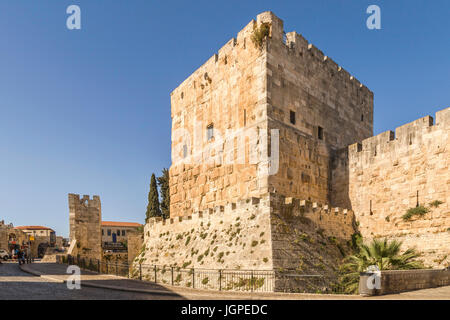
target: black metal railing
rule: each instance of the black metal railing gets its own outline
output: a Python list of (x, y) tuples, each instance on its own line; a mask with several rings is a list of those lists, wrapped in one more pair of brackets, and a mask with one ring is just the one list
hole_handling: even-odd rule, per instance
[(167, 285), (199, 289), (226, 291), (267, 292), (293, 292), (316, 293), (329, 293), (336, 292), (336, 279), (322, 275), (315, 275), (301, 274), (292, 270), (238, 270), (190, 268), (172, 267), (139, 263), (132, 264), (107, 261), (103, 261), (76, 256), (57, 255), (57, 263), (72, 265), (76, 265), (83, 269), (105, 274), (109, 274)]

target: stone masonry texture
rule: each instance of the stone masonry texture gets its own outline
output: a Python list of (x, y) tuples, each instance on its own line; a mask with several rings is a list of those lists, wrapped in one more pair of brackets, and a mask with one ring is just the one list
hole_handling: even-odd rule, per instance
[(79, 255), (89, 259), (95, 259), (100, 260), (102, 259), (101, 236), (101, 204), (99, 196), (93, 196), (92, 200), (88, 195), (84, 195), (81, 199), (79, 195), (75, 194), (68, 194), (69, 204), (70, 236), (71, 241), (76, 241), (76, 245), (73, 252), (71, 254), (75, 256)]
[[(404, 248), (415, 247), (420, 251), (427, 266), (440, 268), (447, 265), (450, 248), (450, 200), (449, 147), (450, 107), (437, 113), (436, 122), (428, 116), (396, 129), (396, 133), (388, 132), (373, 137), (373, 93), (335, 62), (296, 32), (284, 33), (283, 21), (270, 12), (262, 12), (171, 93), (172, 141), (172, 164), (170, 171), (171, 219), (164, 221), (150, 220), (145, 227), (143, 250), (136, 261), (162, 265), (216, 268), (247, 268), (265, 270), (286, 268), (333, 277), (335, 268), (346, 253), (354, 233), (361, 232), (364, 238), (385, 237), (404, 241)], [(426, 206), (430, 212), (407, 221), (402, 218), (407, 210), (418, 205)], [(270, 25), (269, 35), (257, 46), (251, 38), (262, 24)]]

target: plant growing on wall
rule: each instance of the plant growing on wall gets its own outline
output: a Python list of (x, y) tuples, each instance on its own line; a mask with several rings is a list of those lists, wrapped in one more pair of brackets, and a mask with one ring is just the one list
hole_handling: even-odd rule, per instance
[(429, 209), (423, 206), (419, 206), (417, 207), (411, 208), (407, 210), (407, 211), (402, 217), (403, 220), (405, 221), (409, 221), (412, 217), (417, 216), (422, 216), (429, 212)]
[(421, 261), (416, 259), (421, 255), (413, 249), (408, 249), (404, 252), (400, 254), (401, 242), (395, 240), (391, 241), (378, 239), (374, 239), (370, 244), (360, 244), (357, 253), (344, 259), (344, 263), (340, 268), (340, 285), (344, 287), (344, 293), (354, 294), (358, 292), (359, 281), (360, 277), (360, 272), (365, 272), (369, 266), (377, 266), (379, 270), (396, 270), (419, 269), (424, 267)]
[(431, 207), (435, 207), (436, 208), (440, 206), (442, 203), (443, 205), (443, 202), (439, 200), (437, 200), (430, 202), (429, 206), (430, 205)]
[(255, 46), (261, 50), (263, 45), (264, 40), (270, 35), (270, 23), (260, 23), (262, 24), (258, 27), (255, 26), (253, 32), (251, 36), (251, 39)]

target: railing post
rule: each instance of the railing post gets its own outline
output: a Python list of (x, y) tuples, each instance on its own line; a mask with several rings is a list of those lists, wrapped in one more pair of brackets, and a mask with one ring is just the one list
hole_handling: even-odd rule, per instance
[(109, 270), (108, 261), (106, 261), (106, 274), (109, 274)]
[(157, 267), (155, 264), (154, 269), (154, 282), (157, 283)]
[(195, 270), (196, 269), (192, 268), (192, 277), (193, 275), (192, 281), (192, 285), (194, 289), (195, 287)]
[(116, 276), (118, 276), (118, 263), (117, 259), (115, 263), (116, 271)]
[(254, 284), (253, 277), (253, 270), (251, 270), (251, 276), (250, 283), (251, 287), (251, 291), (252, 293), (254, 289), (254, 285), (253, 282)]
[(171, 267), (171, 283), (173, 287), (174, 284), (174, 267)]
[(100, 266), (100, 260), (97, 260), (97, 264), (98, 268), (96, 269), (98, 269), (98, 273), (101, 273)]
[(219, 291), (223, 290), (222, 289), (222, 271), (223, 270), (219, 269)]
[(142, 264), (140, 261), (139, 266), (139, 279), (142, 280)]

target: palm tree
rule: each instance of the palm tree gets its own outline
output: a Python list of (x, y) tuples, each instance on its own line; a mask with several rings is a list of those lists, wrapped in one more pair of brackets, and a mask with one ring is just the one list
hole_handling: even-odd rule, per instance
[(360, 272), (365, 272), (369, 266), (375, 266), (380, 270), (394, 270), (419, 269), (424, 267), (421, 261), (415, 260), (421, 255), (413, 249), (408, 249), (400, 255), (401, 242), (394, 240), (389, 242), (387, 239), (381, 240), (374, 239), (369, 245), (363, 243), (358, 246), (359, 252), (344, 259), (345, 263), (341, 266), (340, 271), (342, 275), (340, 278), (340, 283), (344, 288), (345, 293), (358, 293)]

